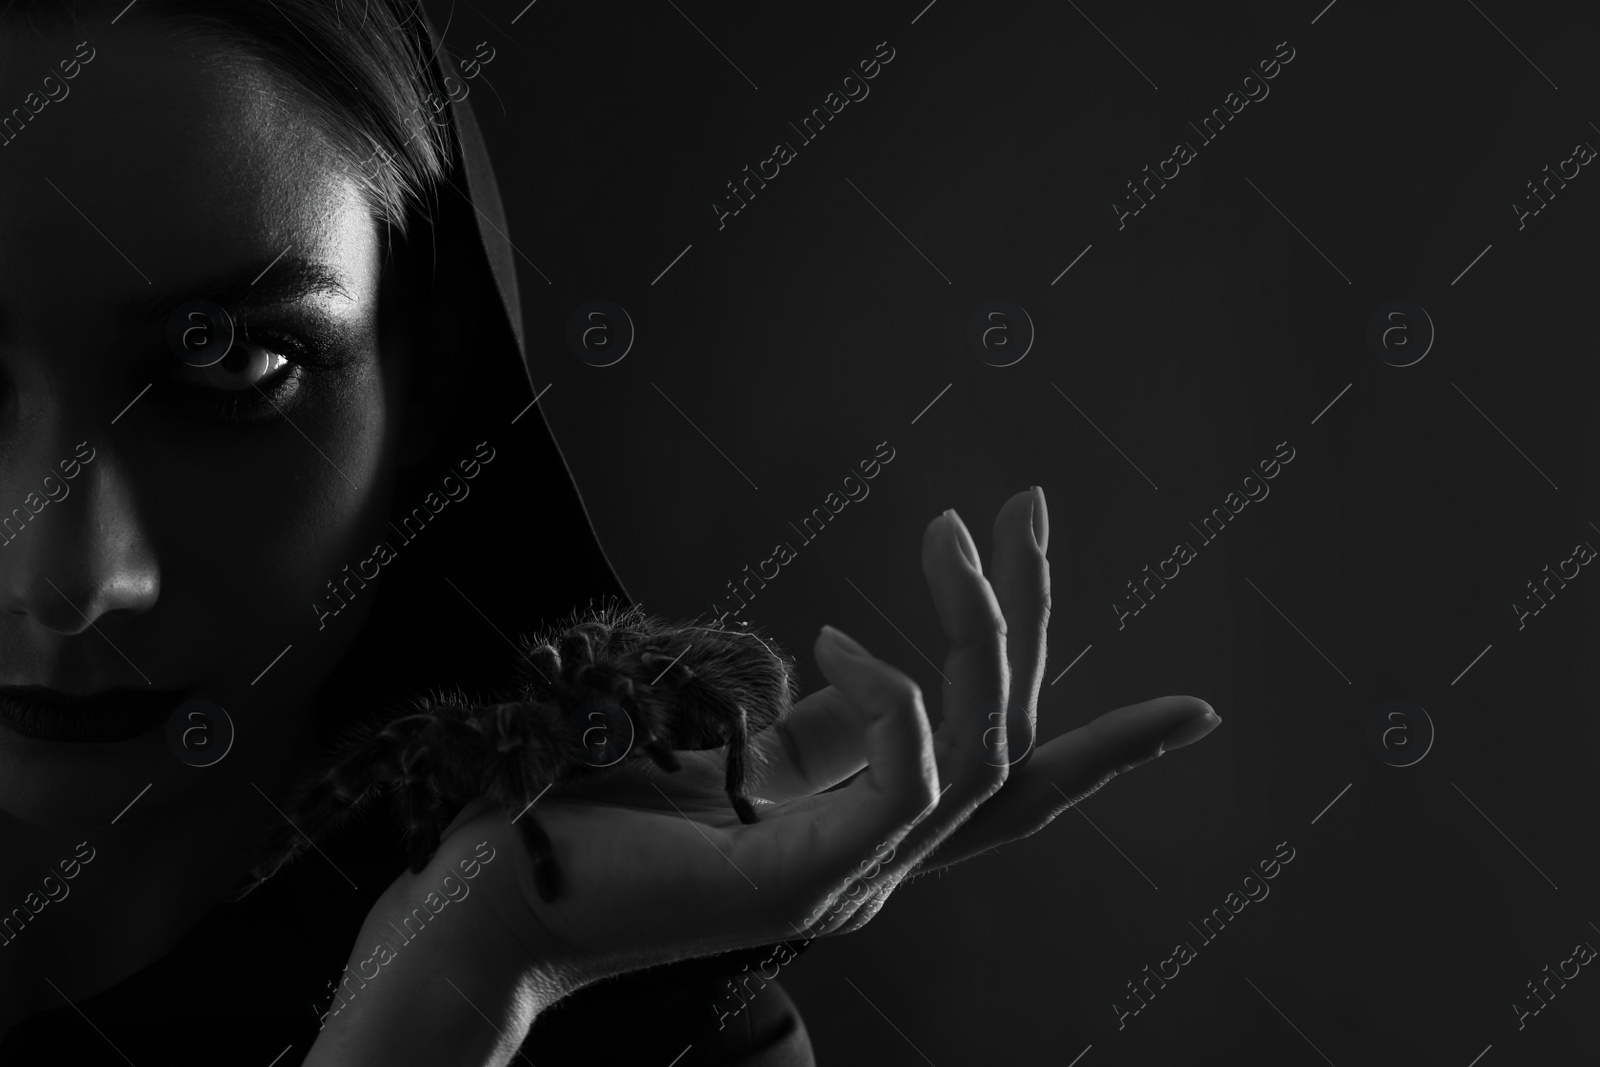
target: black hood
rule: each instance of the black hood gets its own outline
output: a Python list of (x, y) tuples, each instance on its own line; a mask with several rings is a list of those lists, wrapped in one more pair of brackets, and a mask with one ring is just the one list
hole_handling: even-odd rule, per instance
[[(424, 358), (453, 358), (457, 391), (428, 460), (403, 473), (392, 510), (398, 521), (464, 459), (491, 453), (465, 497), (445, 507), (384, 571), (370, 617), (350, 652), (322, 688), (314, 721), (318, 748), (336, 742), (352, 718), (389, 709), (426, 689), (496, 690), (511, 678), (517, 639), (598, 602), (629, 600), (599, 542), (573, 478), (535, 399), (541, 384), (525, 342), (516, 248), (481, 132), (469, 105), (449, 104), (452, 165), (431, 206), (436, 273), (472, 293), (472, 344)], [(32, 1015), (0, 1042), (0, 1064), (162, 1062), (167, 1063), (302, 1062), (319, 1032), (319, 1020), (367, 913), (407, 863), (388, 805), (379, 804), (236, 902), (218, 905), (171, 953), (114, 987), (78, 1004)], [(619, 976), (585, 989), (540, 1018), (530, 1041), (543, 1062), (594, 1063), (596, 1048), (607, 1062), (641, 1062), (661, 1049), (694, 1045), (716, 1062), (758, 1062), (740, 1057), (758, 1046), (779, 1057), (759, 1062), (810, 1064), (809, 1041), (788, 997), (774, 983), (734, 1028), (712, 1028), (722, 976), (759, 966), (769, 951), (760, 947)], [(430, 43), (434, 80), (442, 85), (451, 0), (441, 0), (434, 22), (412, 25)], [(263, 801), (263, 827), (281, 817)]]
[[(393, 501), (396, 518), (410, 511), (459, 461), (492, 452), (464, 498), (441, 511), (384, 572), (369, 619), (351, 651), (323, 688), (315, 721), (321, 741), (333, 741), (352, 717), (380, 710), (422, 690), (441, 686), (488, 690), (509, 679), (517, 638), (592, 602), (627, 597), (595, 535), (581, 497), (538, 405), (525, 342), (514, 243), (481, 132), (467, 102), (449, 103), (452, 162), (431, 206), (436, 275), (479, 292), (470, 347), (426, 358), (452, 358), (458, 390), (428, 461), (404, 473)], [(288, 1043), (295, 1049), (282, 1063), (299, 1063), (317, 1034), (317, 1010), (327, 1005), (323, 987), (340, 972), (366, 913), (406, 864), (388, 812), (377, 806), (321, 846), (339, 870), (310, 854), (238, 902), (217, 906), (172, 953), (115, 987), (72, 1007), (39, 1013), (16, 1028), (0, 1048), (0, 1063), (99, 1062), (109, 1053), (103, 1038), (81, 1023), (85, 1015), (136, 1062), (267, 1062)], [(435, 82), (441, 86), (450, 54), (434, 25), (412, 25), (430, 40)], [(228, 1047), (215, 1045), (217, 1036), (232, 1033)], [(263, 819), (278, 818), (264, 803)], [(425, 231), (411, 239), (425, 246)]]
[[(461, 502), (449, 504), (385, 571), (376, 605), (356, 647), (325, 689), (317, 724), (328, 740), (355, 714), (437, 687), (481, 689), (508, 677), (516, 654), (514, 640), (594, 602), (629, 599), (596, 535), (581, 496), (557, 444), (536, 397), (551, 382), (533, 369), (550, 351), (530, 355), (525, 337), (516, 245), (481, 131), (467, 100), (448, 102), (451, 166), (431, 205), (434, 277), (473, 297), (469, 342), (456, 351), (423, 357), (452, 359), (455, 393), (428, 461), (403, 473), (392, 508), (397, 521), (424, 501), (461, 460), (492, 453)], [(444, 100), (445, 73), (459, 60), (444, 41), (454, 3), (444, 0), (424, 30), (430, 40), (434, 80)], [(413, 236), (413, 245), (426, 250), (429, 235)]]

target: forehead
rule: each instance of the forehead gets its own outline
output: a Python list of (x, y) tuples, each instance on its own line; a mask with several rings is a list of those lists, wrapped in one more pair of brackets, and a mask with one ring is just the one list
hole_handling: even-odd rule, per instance
[[(357, 274), (376, 259), (376, 226), (356, 184), (296, 90), (260, 61), (163, 27), (140, 25), (130, 12), (121, 25), (38, 30), (0, 21), (0, 120), (19, 107), (30, 117), (0, 153), (0, 283), (12, 292), (36, 287), (59, 266), (79, 285), (99, 282), (118, 291), (172, 287), (234, 265), (269, 260), (287, 247)], [(69, 81), (61, 67), (94, 50)]]

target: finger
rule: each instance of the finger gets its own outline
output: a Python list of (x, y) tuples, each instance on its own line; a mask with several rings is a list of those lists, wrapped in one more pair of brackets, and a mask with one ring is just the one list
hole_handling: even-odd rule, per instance
[[(1040, 747), (1028, 769), (1008, 779), (1006, 787), (982, 805), (923, 862), (919, 874), (945, 867), (1037, 831), (1065, 810), (1096, 792), (1118, 774), (1203, 738), (1221, 722), (1207, 703), (1195, 697), (1169, 696), (1118, 709)], [(908, 872), (899, 868), (876, 880), (857, 909), (825, 932), (844, 935), (862, 927), (874, 917)]]
[[(893, 844), (895, 851), (881, 863), (868, 863), (875, 871), (891, 873), (908, 869), (1005, 782), (1005, 715), (1007, 680), (1004, 646), (1006, 624), (993, 591), (982, 572), (978, 554), (966, 527), (951, 509), (929, 523), (923, 538), (922, 563), (938, 616), (950, 644), (942, 676), (945, 680), (942, 722), (934, 739), (937, 766), (948, 782), (919, 817), (918, 824)], [(844, 922), (867, 898), (857, 880), (847, 887), (848, 899), (835, 902), (836, 907), (819, 923), (822, 928)]]
[(1084, 798), (1115, 775), (1155, 759), (1166, 752), (1187, 746), (1209, 734), (1222, 720), (1206, 701), (1194, 696), (1165, 696), (1109, 712), (1055, 740), (1049, 747), (1051, 752), (1039, 752), (1041, 777), (1076, 801)]
[[(982, 789), (997, 789), (1005, 776), (978, 772), (965, 764), (976, 762), (998, 771), (1005, 766), (1005, 713), (1009, 677), (1005, 656), (1007, 623), (991, 585), (982, 573), (976, 548), (964, 524), (952, 508), (931, 522), (924, 533), (921, 561), (941, 625), (950, 644), (943, 673), (946, 684), (938, 739), (941, 749), (965, 754), (955, 776)], [(956, 792), (965, 795), (962, 782), (957, 781)]]
[[(978, 568), (953, 567), (949, 541), (940, 541), (937, 527), (931, 524), (924, 543), (925, 569), (952, 647), (946, 714), (935, 743), (949, 743), (982, 753), (987, 763), (1003, 767), (1023, 762), (1031, 753), (1035, 732), (1035, 706), (1043, 669), (1049, 608), (1048, 526), (1042, 491), (1035, 487), (1008, 500), (995, 520), (990, 597), (982, 597), (982, 579), (971, 580)], [(966, 780), (956, 795), (943, 799), (937, 812), (908, 837), (895, 858), (839, 928), (852, 929), (864, 924), (882, 906), (893, 886), (987, 803), (1006, 776), (971, 776), (967, 758), (958, 756), (951, 777)], [(956, 548), (976, 553), (963, 524), (951, 511), (941, 518), (949, 520)], [(970, 656), (977, 649), (982, 667), (997, 664), (998, 670), (962, 672), (961, 651)], [(989, 601), (994, 603), (999, 625), (984, 618)], [(996, 628), (1003, 645), (991, 644)]]
[(757, 766), (765, 765), (751, 789), (756, 797), (774, 803), (782, 803), (815, 795), (845, 780), (868, 765), (862, 718), (853, 711), (844, 695), (832, 685), (801, 699), (786, 717), (761, 732), (753, 740)]
[(1036, 706), (1046, 660), (1046, 634), (1050, 609), (1050, 574), (1046, 552), (1048, 544), (1048, 517), (1043, 490), (1035, 487), (1014, 496), (1003, 505), (994, 524), (990, 580), (1007, 626), (1006, 655), (1010, 673), (1007, 713), (1007, 757), (1014, 769), (1030, 756), (1036, 733)]
[(804, 800), (779, 812), (775, 818), (740, 828), (739, 837), (751, 839), (753, 852), (758, 844), (776, 845), (755, 857), (773, 865), (768, 872), (776, 880), (785, 879), (807, 900), (823, 899), (839, 888), (856, 864), (882, 846), (895, 847), (938, 797), (938, 773), (931, 732), (918, 685), (905, 674), (876, 658), (847, 636), (828, 625), (815, 643), (815, 656), (824, 676), (837, 688), (850, 712), (860, 720), (868, 767), (845, 788)]
[[(1008, 672), (1005, 656), (1006, 622), (990, 584), (982, 575), (976, 548), (960, 517), (951, 509), (929, 524), (923, 540), (923, 566), (950, 649), (945, 662), (944, 718), (934, 739), (940, 773), (949, 779), (947, 792), (936, 798), (935, 810), (906, 835), (891, 858), (879, 867), (877, 887), (903, 876), (1004, 784), (1008, 772), (1005, 722)], [(847, 906), (833, 913), (822, 928), (848, 923), (856, 911), (882, 891), (874, 886), (851, 885)]]
[(1192, 696), (1166, 696), (1108, 712), (1083, 726), (1038, 747), (1027, 770), (1012, 777), (1005, 788), (978, 809), (967, 822), (930, 857), (930, 869), (948, 865), (994, 847), (1033, 834), (1072, 805), (1095, 793), (1115, 776), (1204, 738), (1222, 722), (1207, 702)]

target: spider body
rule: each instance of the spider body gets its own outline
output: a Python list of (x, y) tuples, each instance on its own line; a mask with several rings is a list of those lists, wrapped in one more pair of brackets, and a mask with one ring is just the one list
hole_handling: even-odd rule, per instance
[(388, 796), (401, 820), (411, 871), (420, 871), (438, 848), (441, 832), (468, 802), (485, 797), (512, 817), (534, 862), (535, 885), (545, 901), (559, 897), (563, 882), (551, 843), (530, 806), (546, 792), (579, 776), (599, 774), (624, 760), (647, 758), (669, 773), (680, 768), (673, 751), (725, 748), (725, 784), (731, 805), (743, 823), (758, 821), (746, 792), (759, 753), (751, 738), (786, 715), (795, 697), (794, 662), (755, 633), (651, 618), (638, 608), (613, 604), (572, 618), (559, 628), (527, 640), (511, 690), (489, 703), (472, 702), (459, 692), (420, 697), (407, 712), (362, 726), (294, 797), (286, 813), (290, 826), (272, 837), (264, 860), (252, 872), (255, 886), (373, 800)]

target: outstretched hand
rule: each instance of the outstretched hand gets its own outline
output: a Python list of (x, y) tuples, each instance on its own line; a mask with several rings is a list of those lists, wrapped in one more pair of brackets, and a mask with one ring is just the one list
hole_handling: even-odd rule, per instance
[[(364, 981), (329, 1019), (306, 1064), (418, 1062), (471, 1065), (510, 1062), (538, 1011), (602, 977), (671, 961), (794, 938), (799, 932), (844, 932), (870, 920), (905, 873), (952, 862), (1032, 833), (1120, 771), (1204, 736), (1220, 720), (1202, 700), (1170, 696), (1111, 712), (1035, 750), (1033, 745), (1049, 608), (1048, 529), (1042, 493), (1035, 489), (1008, 500), (996, 521), (992, 581), (980, 569), (970, 535), (952, 511), (930, 522), (923, 542), (923, 566), (951, 649), (945, 661), (941, 726), (931, 730), (919, 688), (909, 677), (829, 626), (818, 636), (813, 654), (830, 686), (800, 701), (788, 717), (755, 737), (766, 769), (750, 787), (760, 822), (742, 825), (729, 807), (719, 752), (679, 752), (680, 772), (668, 775), (646, 760), (631, 760), (591, 786), (547, 795), (531, 808), (558, 855), (566, 887), (557, 900), (543, 901), (513, 816), (479, 802), (462, 811), (425, 869), (398, 877), (370, 913), (353, 950), (350, 970)], [(396, 938), (410, 915), (428, 922), (421, 936)], [(438, 905), (440, 889), (455, 893), (448, 908)]]
[[(931, 732), (915, 682), (836, 631), (826, 628), (814, 645), (817, 661), (839, 695), (850, 733), (860, 739), (869, 767), (844, 789), (762, 807), (760, 822), (744, 826), (732, 812), (719, 771), (680, 752), (689, 773), (666, 774), (642, 759), (619, 766), (604, 793), (548, 795), (532, 808), (559, 859), (565, 887), (554, 902), (541, 899), (519, 829), (508, 814), (480, 802), (461, 812), (430, 862), (418, 874), (402, 873), (369, 913), (352, 955), (351, 970), (365, 981), (329, 1021), (307, 1064), (482, 1064), (507, 1062), (538, 1011), (586, 984), (616, 974), (674, 960), (783, 940), (843, 891), (858, 863), (881, 845), (893, 848), (933, 806), (939, 792)], [(409, 916), (427, 925), (409, 942), (400, 936)], [(429, 913), (444, 891), (458, 895), (429, 919)]]
[[(871, 879), (858, 903), (833, 919), (825, 933), (851, 932), (868, 922), (906, 876), (942, 868), (1036, 832), (1074, 804), (1093, 794), (1118, 774), (1203, 738), (1222, 721), (1206, 702), (1193, 696), (1164, 696), (1112, 710), (1038, 747), (1037, 705), (1045, 670), (1050, 607), (1049, 520), (1043, 491), (1037, 488), (1010, 497), (993, 522), (993, 551), (986, 576), (968, 529), (952, 509), (930, 522), (923, 537), (922, 565), (949, 647), (942, 671), (941, 723), (933, 738), (942, 795), (935, 810), (897, 845), (893, 860)], [(791, 714), (759, 738), (773, 768), (757, 791), (764, 798), (781, 803), (832, 787), (869, 765), (870, 759), (843, 694), (832, 685), (801, 700)], [(706, 760), (701, 772), (709, 784), (715, 766), (699, 752), (691, 760)]]

